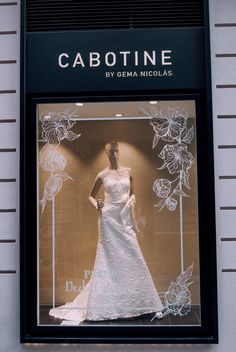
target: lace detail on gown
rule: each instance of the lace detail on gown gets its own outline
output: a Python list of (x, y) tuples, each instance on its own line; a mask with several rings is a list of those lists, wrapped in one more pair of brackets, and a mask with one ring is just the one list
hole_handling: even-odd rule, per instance
[(100, 177), (103, 183), (104, 187), (104, 202), (107, 203), (125, 203), (127, 202), (129, 198), (130, 188), (130, 168), (124, 167), (119, 167), (119, 169), (117, 170), (112, 170), (107, 168), (98, 174), (98, 177)]
[[(133, 317), (147, 313), (161, 311), (163, 307), (157, 292), (150, 273), (142, 254), (137, 240), (130, 208), (134, 200), (134, 196), (129, 197), (130, 191), (130, 169), (125, 167), (121, 167), (117, 170), (105, 169), (97, 175), (102, 179), (104, 190), (104, 204), (98, 220), (98, 241), (95, 262), (92, 277), (82, 290), (77, 296), (74, 301), (57, 308), (51, 309), (49, 314), (55, 317), (71, 321), (71, 325), (78, 324), (84, 320), (104, 320), (122, 318)], [(66, 321), (62, 325), (69, 325)]]

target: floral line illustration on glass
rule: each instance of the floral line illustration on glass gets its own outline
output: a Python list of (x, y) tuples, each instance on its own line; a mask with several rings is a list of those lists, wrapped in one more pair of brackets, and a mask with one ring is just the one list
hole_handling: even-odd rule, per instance
[(40, 114), (39, 120), (41, 123), (41, 132), (42, 138), (38, 141), (45, 143), (40, 152), (39, 159), (39, 164), (45, 172), (49, 172), (49, 176), (45, 184), (42, 199), (38, 202), (42, 207), (42, 215), (48, 200), (52, 202), (52, 285), (53, 289), (52, 300), (52, 306), (55, 307), (55, 197), (62, 188), (64, 181), (69, 180), (73, 180), (64, 170), (67, 164), (66, 158), (59, 150), (61, 141), (66, 140), (72, 141), (80, 137), (81, 134), (75, 134), (71, 129), (76, 122), (69, 119), (75, 114), (71, 111), (67, 110), (63, 112), (48, 112)]
[(44, 187), (43, 198), (38, 202), (42, 207), (42, 214), (43, 212), (47, 201), (53, 201), (58, 192), (61, 190), (64, 181), (69, 180), (73, 180), (68, 174), (63, 171), (66, 166), (67, 162), (65, 156), (57, 151), (55, 147), (50, 144), (45, 145), (40, 152), (39, 164), (43, 170), (50, 173), (50, 175), (47, 180)]
[(176, 108), (166, 107), (167, 108), (158, 109), (152, 108), (149, 113), (144, 111), (150, 118), (150, 122), (155, 134), (153, 140), (153, 149), (158, 145), (159, 139), (170, 143), (165, 144), (158, 156), (163, 160), (163, 163), (159, 170), (168, 169), (170, 175), (178, 174), (176, 178), (172, 180), (160, 178), (154, 181), (153, 190), (157, 196), (162, 199), (154, 206), (160, 208), (159, 211), (166, 207), (171, 211), (175, 211), (178, 203), (176, 196), (180, 198), (189, 196), (183, 190), (184, 187), (190, 190), (189, 177), (190, 176), (189, 171), (193, 164), (194, 160), (193, 155), (188, 150), (188, 145), (191, 143), (194, 136), (194, 130), (193, 126), (188, 128), (187, 123), (188, 117), (188, 113), (184, 110), (180, 108)]
[[(163, 317), (169, 314), (182, 316), (187, 315), (191, 310), (191, 293), (188, 287), (194, 282), (188, 282), (192, 276), (193, 268), (193, 264), (188, 267), (185, 271), (178, 276), (175, 282), (171, 282), (167, 291), (165, 292), (158, 292), (159, 295), (163, 303)], [(155, 314), (151, 321), (159, 317), (159, 314)]]
[[(142, 108), (140, 110), (150, 117), (150, 123), (155, 133), (152, 144), (152, 148), (155, 149), (159, 141), (167, 142), (158, 155), (163, 162), (162, 166), (156, 169), (160, 170), (167, 169), (170, 175), (175, 175), (176, 177), (172, 179), (162, 178), (156, 179), (153, 184), (153, 190), (157, 197), (162, 199), (155, 205), (160, 211), (166, 208), (171, 212), (176, 211), (179, 197), (180, 221), (180, 246), (181, 268), (181, 274), (177, 277), (176, 282), (171, 282), (167, 291), (160, 293), (162, 298), (164, 307), (163, 311), (164, 316), (170, 314), (182, 316), (188, 314), (191, 309), (191, 293), (188, 288), (193, 282), (188, 283), (193, 271), (193, 264), (184, 271), (183, 227), (183, 197), (190, 197), (183, 189), (191, 190), (189, 180), (189, 171), (193, 164), (194, 160), (192, 153), (188, 151), (188, 145), (190, 145), (194, 136), (194, 126), (188, 127), (188, 113), (184, 109), (177, 107), (169, 107), (159, 108), (150, 108), (149, 112)], [(159, 317), (155, 315), (153, 319)]]
[(49, 144), (60, 144), (61, 141), (65, 139), (72, 141), (80, 136), (80, 135), (74, 133), (71, 129), (76, 122), (70, 119), (75, 115), (75, 112), (71, 110), (66, 110), (63, 112), (46, 112), (41, 114), (40, 119), (41, 124), (42, 128), (42, 139), (39, 141)]
[(42, 207), (42, 213), (44, 209), (47, 201), (51, 201), (54, 200), (55, 196), (61, 189), (64, 181), (68, 180), (72, 180), (72, 178), (64, 172), (65, 166), (66, 168), (67, 161), (64, 155), (57, 150), (62, 140), (66, 139), (71, 141), (81, 136), (77, 134), (70, 130), (76, 122), (69, 119), (75, 114), (67, 109), (64, 113), (49, 112), (41, 114), (40, 119), (42, 131), (42, 137), (39, 141), (46, 143), (40, 152), (39, 164), (43, 169), (45, 171), (51, 173), (45, 184), (43, 196), (42, 200), (39, 202)]

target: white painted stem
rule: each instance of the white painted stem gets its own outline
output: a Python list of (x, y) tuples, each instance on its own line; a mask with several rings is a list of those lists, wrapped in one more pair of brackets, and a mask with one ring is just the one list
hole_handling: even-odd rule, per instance
[(52, 202), (52, 305), (54, 309), (55, 307), (55, 200), (53, 197)]
[[(184, 271), (184, 256), (183, 239), (183, 205), (182, 196), (181, 194), (179, 199), (180, 215), (180, 244), (181, 262), (181, 273), (185, 272)], [(180, 171), (180, 188), (182, 191), (182, 171)]]
[(181, 254), (181, 273), (185, 272), (184, 271), (184, 259), (183, 242), (183, 219), (182, 202), (182, 196), (180, 196), (180, 238)]

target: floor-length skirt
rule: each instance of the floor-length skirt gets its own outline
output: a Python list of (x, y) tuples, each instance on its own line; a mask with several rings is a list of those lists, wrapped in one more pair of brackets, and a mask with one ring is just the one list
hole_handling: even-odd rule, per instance
[(139, 246), (133, 224), (130, 202), (125, 203), (106, 203), (100, 214), (98, 223), (99, 233), (95, 262), (91, 278), (74, 300), (62, 306), (50, 310), (49, 314), (57, 318), (63, 319), (63, 325), (76, 325), (85, 320), (94, 320), (94, 321), (133, 317), (148, 313), (161, 311), (163, 307), (150, 273)]

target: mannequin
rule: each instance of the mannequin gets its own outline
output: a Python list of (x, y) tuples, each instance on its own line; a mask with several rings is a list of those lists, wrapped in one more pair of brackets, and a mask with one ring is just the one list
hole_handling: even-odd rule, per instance
[[(115, 170), (115, 171), (119, 170), (120, 167), (119, 162), (119, 147), (117, 142), (108, 142), (105, 146), (105, 152), (107, 156), (109, 165), (108, 168), (111, 170)], [(91, 191), (89, 198), (89, 200), (94, 207), (98, 210), (101, 211), (104, 206), (104, 201), (101, 199), (95, 199), (96, 196), (99, 190), (102, 185), (102, 181), (99, 175), (96, 179)], [(130, 196), (134, 195), (134, 184), (133, 177), (131, 169), (129, 169), (130, 171)], [(135, 230), (136, 232), (140, 232), (134, 215), (134, 209), (135, 208), (131, 207), (132, 214)]]
[[(63, 306), (50, 310), (49, 314), (58, 318), (63, 319), (62, 325), (78, 325), (85, 320), (91, 320), (95, 321), (131, 318), (150, 313), (155, 313), (157, 318), (162, 318), (162, 311), (163, 307), (150, 273), (138, 243), (136, 236), (138, 229), (134, 214), (134, 205), (135, 201), (133, 176), (130, 168), (119, 165), (119, 147), (117, 142), (110, 142), (105, 145), (105, 150), (108, 160), (108, 166), (97, 175), (89, 197), (89, 200), (93, 207), (99, 211), (98, 228), (98, 241), (96, 255), (92, 277), (73, 301), (68, 303)], [(97, 194), (102, 185), (104, 188), (104, 199), (96, 199)]]

